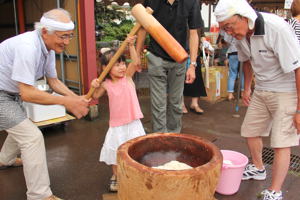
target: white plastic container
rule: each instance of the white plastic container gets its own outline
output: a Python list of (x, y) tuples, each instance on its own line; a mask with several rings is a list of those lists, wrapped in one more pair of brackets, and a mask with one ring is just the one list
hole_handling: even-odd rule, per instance
[[(38, 122), (57, 118), (66, 116), (66, 110), (64, 106), (58, 105), (44, 105), (27, 102), (23, 102), (23, 104), (27, 113), (27, 117), (33, 121), (34, 122)], [(35, 84), (35, 87), (40, 90), (43, 91), (47, 92), (49, 90), (49, 86), (46, 81), (46, 79), (40, 79), (42, 80), (38, 80)], [(52, 95), (57, 96), (61, 96), (61, 95), (54, 92), (53, 91)]]
[(66, 115), (66, 110), (64, 106), (58, 105), (44, 105), (31, 103), (27, 102), (23, 102), (23, 104), (26, 110), (28, 118), (30, 119), (34, 122), (38, 122), (52, 119), (56, 118), (63, 117)]

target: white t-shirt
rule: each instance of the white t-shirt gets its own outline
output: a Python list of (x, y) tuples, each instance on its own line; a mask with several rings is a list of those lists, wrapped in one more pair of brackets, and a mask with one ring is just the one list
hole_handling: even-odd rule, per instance
[(296, 90), (294, 70), (300, 67), (300, 47), (296, 37), (288, 23), (282, 18), (276, 15), (267, 13), (259, 13), (255, 23), (255, 32), (250, 38), (250, 43), (245, 38), (237, 42), (239, 60), (243, 62), (249, 60), (250, 60), (255, 76), (256, 84), (255, 89), (262, 90), (278, 92), (290, 92)]
[(43, 77), (44, 76), (52, 78), (56, 78), (57, 76), (55, 65), (55, 52), (52, 50), (48, 51), (41, 37), (37, 31), (33, 31), (31, 32), (27, 32), (8, 39), (4, 41), (0, 44), (0, 90), (4, 90), (10, 92), (19, 93), (18, 82), (24, 83), (30, 85), (34, 85), (35, 81)]

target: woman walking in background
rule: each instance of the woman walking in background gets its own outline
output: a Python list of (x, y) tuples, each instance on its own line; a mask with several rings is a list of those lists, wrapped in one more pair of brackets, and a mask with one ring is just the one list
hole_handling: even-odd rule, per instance
[[(201, 64), (200, 60), (201, 58), (199, 55), (197, 58), (197, 66), (195, 70), (196, 77), (195, 81), (191, 84), (184, 84), (184, 93), (183, 91), (184, 97), (191, 97), (190, 110), (196, 113), (197, 114), (202, 114), (204, 113), (203, 109), (199, 106), (199, 100), (202, 95), (203, 97), (207, 96), (201, 72)], [(183, 113), (187, 113), (188, 111), (185, 105), (183, 100)]]

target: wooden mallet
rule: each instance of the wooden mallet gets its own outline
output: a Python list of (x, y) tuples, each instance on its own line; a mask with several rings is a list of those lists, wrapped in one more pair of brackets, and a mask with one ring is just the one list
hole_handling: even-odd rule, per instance
[(168, 54), (171, 57), (177, 62), (179, 63), (183, 63), (188, 57), (188, 55), (184, 48), (177, 41), (152, 15), (145, 12), (145, 7), (141, 4), (137, 4), (132, 8), (131, 12), (134, 17), (153, 38)]
[[(101, 83), (109, 72), (113, 66), (125, 50), (127, 45), (128, 45), (128, 42), (126, 40), (122, 42), (122, 43), (117, 51), (111, 59), (103, 71), (98, 78), (99, 83)], [(131, 30), (129, 34), (128, 33), (128, 37), (136, 35), (136, 34), (141, 27), (141, 24), (137, 22)], [(94, 92), (95, 88), (93, 87), (91, 87), (89, 91), (85, 96), (86, 99), (90, 99), (92, 96)], [(144, 9), (144, 11), (147, 14), (151, 15), (153, 12), (154, 11), (150, 8)]]
[[(133, 28), (127, 36), (134, 36), (142, 26), (159, 44), (175, 61), (179, 63), (183, 63), (188, 57), (187, 53), (184, 49), (173, 37), (152, 15), (153, 11), (151, 8), (146, 8), (141, 4), (136, 4), (132, 9), (131, 14), (136, 18), (137, 22)], [(128, 43), (125, 39), (121, 45), (108, 64), (104, 70), (97, 79), (101, 83), (106, 76), (108, 74), (112, 67), (124, 51)], [(95, 88), (91, 87), (89, 91), (86, 96), (87, 100), (91, 98)]]

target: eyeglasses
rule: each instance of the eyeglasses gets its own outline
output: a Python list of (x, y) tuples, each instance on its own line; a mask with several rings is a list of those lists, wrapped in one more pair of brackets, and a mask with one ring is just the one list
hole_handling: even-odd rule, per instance
[(67, 40), (71, 40), (76, 36), (73, 34), (68, 34), (60, 35), (56, 33), (54, 34), (60, 39), (64, 41)]
[(225, 24), (222, 29), (227, 32), (228, 31), (232, 31), (237, 22), (240, 18), (238, 15), (234, 15), (236, 16), (236, 20), (233, 22)]

